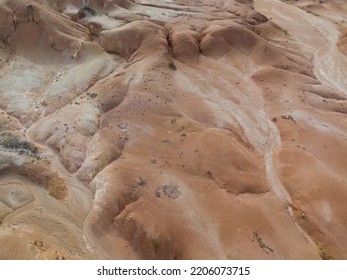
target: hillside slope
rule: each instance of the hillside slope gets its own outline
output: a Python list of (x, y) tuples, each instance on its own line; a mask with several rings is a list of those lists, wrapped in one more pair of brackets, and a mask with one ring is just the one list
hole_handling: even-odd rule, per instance
[(346, 54), (347, 4), (339, 0), (314, 1), (242, 0), (162, 0), (121, 0), (89, 1), (89, 8), (82, 8), (81, 1), (69, 0), (56, 1), (0, 0), (0, 259), (347, 259), (347, 106)]

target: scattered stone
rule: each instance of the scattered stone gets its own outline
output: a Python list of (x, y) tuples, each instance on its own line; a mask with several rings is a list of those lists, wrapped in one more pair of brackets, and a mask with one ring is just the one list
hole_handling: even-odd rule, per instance
[(180, 190), (179, 192), (178, 189), (178, 185), (176, 184), (172, 184), (168, 185), (164, 185), (162, 188), (163, 193), (167, 195), (169, 197), (173, 199), (177, 199), (181, 194)]
[(72, 16), (72, 20), (75, 21), (77, 21), (85, 17), (86, 17), (87, 14), (85, 13), (87, 12), (81, 9), (76, 13), (76, 14)]
[(281, 118), (286, 120), (290, 120), (294, 122), (295, 123), (296, 123), (295, 119), (290, 115), (282, 115)]
[(257, 231), (253, 233), (253, 235), (254, 239), (252, 241), (256, 240), (259, 246), (265, 253), (270, 254), (268, 253), (273, 253), (274, 250), (265, 244), (261, 237), (260, 236)]
[(127, 129), (128, 125), (127, 123), (121, 123), (117, 125), (119, 126), (118, 127), (121, 129)]
[(88, 92), (87, 95), (88, 96), (93, 99), (97, 97), (99, 95), (96, 93), (92, 93)]
[(138, 186), (142, 187), (147, 185), (147, 181), (141, 177), (139, 177), (139, 181), (137, 182)]

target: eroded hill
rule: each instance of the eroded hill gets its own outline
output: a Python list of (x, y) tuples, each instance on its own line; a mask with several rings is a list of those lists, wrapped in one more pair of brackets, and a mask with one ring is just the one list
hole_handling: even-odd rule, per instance
[(52, 1), (0, 0), (0, 259), (321, 259), (347, 259), (347, 253), (347, 124), (346, 119), (347, 107), (346, 56), (347, 4), (338, 0), (312, 1), (247, 0), (147, 1), (137, 0), (89, 1), (89, 7), (83, 9), (81, 1)]

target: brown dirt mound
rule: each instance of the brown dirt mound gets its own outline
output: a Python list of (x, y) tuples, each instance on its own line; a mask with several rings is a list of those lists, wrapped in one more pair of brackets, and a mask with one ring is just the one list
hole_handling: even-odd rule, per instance
[(237, 25), (232, 25), (230, 26), (218, 26), (209, 28), (203, 32), (203, 37), (201, 41), (200, 46), (201, 51), (204, 55), (216, 58), (221, 57), (229, 52), (238, 53), (240, 52), (245, 53), (249, 52), (260, 40), (258, 36), (253, 32), (244, 27)]
[(2, 20), (0, 35), (1, 39), (8, 42), (9, 46), (18, 53), (32, 55), (36, 52), (36, 55), (42, 54), (42, 50), (51, 49), (61, 52), (67, 52), (72, 55), (80, 46), (80, 40), (89, 40), (89, 30), (78, 24), (72, 22), (67, 18), (47, 8), (47, 7), (34, 2), (27, 3), (23, 1), (6, 1), (6, 3), (0, 7), (0, 13)]
[(165, 29), (158, 25), (144, 21), (135, 21), (137, 22), (130, 23), (123, 27), (118, 29), (104, 31), (100, 33), (100, 45), (108, 52), (112, 52), (117, 53), (128, 59), (132, 59), (132, 54), (136, 53), (133, 57), (151, 54), (154, 48), (158, 52), (163, 51), (167, 51), (167, 37)]

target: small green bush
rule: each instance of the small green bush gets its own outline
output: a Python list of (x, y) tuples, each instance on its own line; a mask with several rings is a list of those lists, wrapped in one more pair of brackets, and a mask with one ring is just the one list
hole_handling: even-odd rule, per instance
[(171, 60), (168, 65), (169, 65), (169, 68), (176, 71), (177, 70), (177, 66), (175, 64), (173, 60)]
[(159, 247), (159, 238), (155, 237), (152, 237), (150, 238), (151, 242), (153, 248), (156, 249)]
[(84, 5), (82, 9), (83, 10), (86, 12), (87, 12), (94, 16), (97, 14), (95, 10), (88, 5)]

